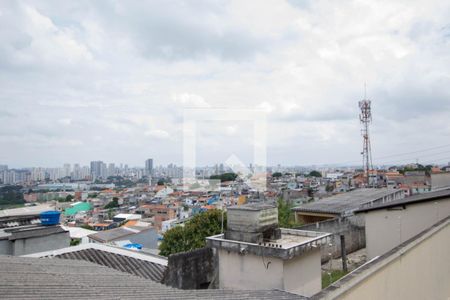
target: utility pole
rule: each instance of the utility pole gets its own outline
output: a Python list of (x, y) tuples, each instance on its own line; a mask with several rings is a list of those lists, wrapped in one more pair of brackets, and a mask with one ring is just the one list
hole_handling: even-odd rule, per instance
[(368, 187), (370, 183), (369, 178), (369, 173), (373, 168), (372, 162), (371, 147), (369, 133), (369, 125), (372, 121), (371, 108), (371, 101), (366, 99), (359, 101), (360, 115), (359, 114), (361, 125), (362, 123), (362, 128), (361, 132), (363, 137), (363, 150), (361, 153), (363, 157), (363, 166), (364, 174), (366, 177), (366, 184)]
[(345, 241), (345, 237), (342, 233), (340, 236), (341, 253), (342, 265), (342, 267), (344, 272), (347, 273), (348, 271), (347, 263), (346, 248)]

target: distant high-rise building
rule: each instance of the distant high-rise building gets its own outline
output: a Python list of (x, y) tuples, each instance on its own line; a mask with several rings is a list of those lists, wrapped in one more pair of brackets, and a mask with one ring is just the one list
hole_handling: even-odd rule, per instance
[(107, 169), (108, 177), (111, 176), (115, 176), (116, 174), (115, 165), (114, 163), (110, 163), (108, 166), (108, 171)]
[(90, 164), (90, 168), (92, 179), (100, 178), (105, 179), (107, 176), (107, 171), (106, 164), (101, 161), (92, 161)]
[(73, 169), (72, 176), (71, 174), (72, 179), (79, 180), (82, 178), (81, 175), (80, 165), (76, 163), (77, 164), (74, 164)]
[(150, 158), (145, 161), (145, 175), (150, 176), (153, 174), (153, 159)]
[(0, 172), (3, 171), (8, 170), (8, 165), (0, 165)]
[(71, 170), (71, 165), (67, 163), (63, 165), (63, 177), (70, 176)]

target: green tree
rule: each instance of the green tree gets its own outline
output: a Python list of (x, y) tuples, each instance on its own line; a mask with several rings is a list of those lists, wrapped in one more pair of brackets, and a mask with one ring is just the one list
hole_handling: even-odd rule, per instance
[(334, 190), (334, 186), (332, 184), (328, 184), (325, 189), (327, 192), (332, 192)]
[(93, 230), (95, 229), (91, 226), (87, 224), (84, 224), (79, 227), (89, 230)]
[(221, 182), (230, 181), (234, 181), (237, 177), (238, 175), (235, 173), (223, 173), (225, 174), (218, 175), (214, 175), (210, 176), (210, 179), (220, 180)]
[(118, 200), (117, 196), (116, 198), (115, 196), (110, 203), (109, 201), (108, 205), (107, 203), (104, 208), (107, 209), (109, 209), (119, 207)]
[(70, 246), (76, 246), (80, 244), (81, 240), (82, 239), (76, 238), (74, 240), (73, 238), (70, 242)]
[(5, 186), (0, 188), (0, 205), (11, 205), (22, 204), (25, 202), (23, 197), (22, 186)]
[(292, 210), (292, 205), (288, 203), (281, 198), (279, 198), (278, 201), (277, 205), (278, 211), (278, 218), (279, 226), (283, 228), (292, 228), (300, 226), (301, 224), (295, 222), (295, 216), (293, 211)]
[[(221, 233), (222, 227), (222, 211), (216, 209), (204, 212), (197, 215), (187, 222), (184, 227), (180, 226), (175, 227), (169, 230), (164, 234), (164, 238), (159, 247), (160, 255), (167, 256), (175, 253), (189, 251), (200, 248), (205, 247), (205, 238), (214, 235)], [(224, 231), (226, 228), (226, 215), (224, 212), (223, 216), (224, 220), (223, 219)]]
[(70, 194), (66, 196), (65, 201), (68, 202), (72, 201), (74, 198), (74, 196)]
[(272, 174), (273, 179), (274, 178), (278, 178), (282, 176), (282, 173), (280, 172), (276, 172)]
[(309, 175), (311, 177), (322, 177), (321, 173), (315, 170), (314, 170), (310, 172)]
[(113, 208), (109, 208), (108, 211), (108, 219), (112, 219), (114, 214)]
[(314, 189), (310, 187), (308, 187), (307, 190), (308, 197), (313, 198), (314, 198)]

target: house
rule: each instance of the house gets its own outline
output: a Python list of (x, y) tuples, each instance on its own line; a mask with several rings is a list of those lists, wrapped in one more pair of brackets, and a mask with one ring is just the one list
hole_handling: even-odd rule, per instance
[(154, 219), (154, 225), (159, 231), (161, 228), (163, 220), (164, 221), (176, 218), (177, 216), (177, 208), (173, 207), (168, 207), (167, 205), (159, 204), (147, 204), (140, 206), (136, 211), (136, 213), (139, 213), (147, 217), (153, 217)]
[(8, 217), (0, 218), (0, 255), (9, 255), (16, 256), (66, 247), (70, 245), (70, 240), (69, 231), (64, 230), (60, 225), (52, 225), (46, 226), (42, 225), (39, 215), (28, 215), (30, 216)]
[[(358, 215), (363, 215), (365, 219), (366, 245), (368, 257), (371, 258), (381, 255), (409, 239), (415, 235), (450, 215), (450, 189), (416, 195), (395, 201), (374, 206), (360, 209), (355, 212)], [(382, 242), (379, 240), (382, 236)]]
[(118, 222), (119, 223), (132, 220), (138, 220), (142, 218), (142, 216), (138, 214), (126, 214), (122, 213), (114, 216), (113, 219), (114, 222)]
[(112, 222), (108, 223), (96, 223), (92, 225), (94, 231), (103, 231), (112, 229), (117, 227), (117, 224)]
[(89, 240), (88, 235), (96, 233), (96, 231), (90, 230), (83, 228), (79, 227), (67, 226), (62, 226), (63, 229), (69, 231), (69, 235), (72, 242), (77, 240), (81, 243), (79, 244), (84, 244), (89, 243)]
[(363, 188), (340, 194), (298, 206), (293, 208), (295, 215), (296, 221), (305, 224), (312, 223), (339, 217), (344, 217), (352, 215), (354, 211), (364, 207), (370, 207), (377, 204), (389, 202), (404, 198), (404, 192), (401, 190), (383, 188), (385, 189), (373, 189)]
[(207, 238), (207, 245), (217, 251), (219, 287), (223, 289), (249, 289), (253, 290), (272, 289), (278, 289), (305, 296), (311, 296), (321, 290), (321, 255), (320, 250), (321, 246), (328, 243), (330, 235), (326, 233), (279, 228), (277, 208), (266, 204), (244, 204), (246, 205), (228, 207), (227, 215), (227, 232)]
[(433, 173), (429, 176), (431, 176), (431, 189), (434, 190), (438, 190), (443, 189), (450, 188), (450, 172), (444, 172), (440, 173)]
[[(373, 258), (363, 265), (348, 274), (325, 289), (311, 297), (311, 300), (340, 299), (344, 300), (359, 299), (384, 299), (388, 300), (407, 299), (447, 299), (450, 294), (449, 276), (450, 272), (450, 227), (450, 216), (419, 232), (392, 249), (380, 255)], [(380, 232), (378, 240), (380, 244), (384, 243), (384, 232)], [(391, 231), (398, 234), (399, 232), (391, 227)]]
[(142, 247), (150, 249), (157, 249), (157, 245), (158, 237), (156, 230), (152, 227), (142, 228), (144, 227), (120, 227), (112, 229), (98, 232), (94, 234), (89, 235), (89, 241), (93, 243), (101, 243), (117, 245), (122, 245), (133, 243), (142, 245)]

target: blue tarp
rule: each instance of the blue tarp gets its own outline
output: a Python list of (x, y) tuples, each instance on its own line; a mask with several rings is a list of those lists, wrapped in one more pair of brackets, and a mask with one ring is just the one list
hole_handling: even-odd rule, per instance
[(217, 193), (216, 195), (214, 195), (207, 200), (207, 204), (210, 205), (216, 202), (220, 199), (220, 197)]
[(141, 250), (143, 246), (141, 244), (135, 243), (129, 243), (131, 244), (127, 244), (123, 246), (124, 248), (133, 249)]

